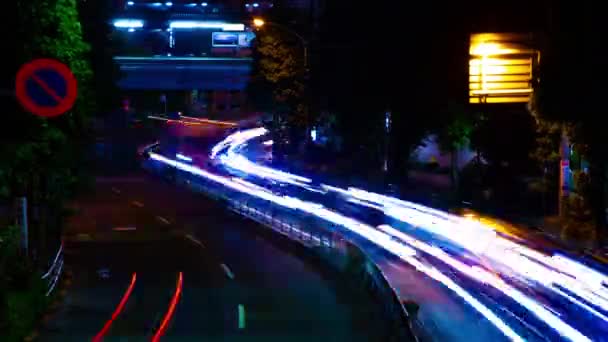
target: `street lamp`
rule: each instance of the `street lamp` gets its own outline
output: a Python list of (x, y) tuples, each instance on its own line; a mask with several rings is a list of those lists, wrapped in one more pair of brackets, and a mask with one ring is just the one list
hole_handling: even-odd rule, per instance
[(253, 25), (259, 29), (266, 25), (269, 25), (280, 29), (296, 37), (300, 42), (303, 48), (304, 66), (305, 71), (308, 72), (308, 41), (299, 34), (293, 30), (281, 24), (273, 22), (266, 21), (261, 18), (253, 18)]

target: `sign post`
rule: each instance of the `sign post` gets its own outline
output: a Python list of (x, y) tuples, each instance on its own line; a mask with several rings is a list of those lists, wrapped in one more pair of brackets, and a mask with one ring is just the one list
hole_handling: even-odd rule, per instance
[(21, 237), (20, 242), (22, 250), (27, 257), (29, 254), (29, 241), (28, 226), (27, 203), (27, 197), (21, 197), (17, 199), (16, 207), (17, 211), (16, 216), (16, 223), (21, 229)]

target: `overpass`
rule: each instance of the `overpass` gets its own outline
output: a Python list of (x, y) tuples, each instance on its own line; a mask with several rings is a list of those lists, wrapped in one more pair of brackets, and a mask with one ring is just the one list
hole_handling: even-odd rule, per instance
[(121, 70), (122, 76), (118, 83), (119, 87), (126, 90), (177, 90), (210, 89), (221, 91), (244, 90), (248, 81), (252, 63), (252, 58), (236, 57), (166, 57), (162, 56), (152, 57), (136, 57), (120, 56), (114, 58)]

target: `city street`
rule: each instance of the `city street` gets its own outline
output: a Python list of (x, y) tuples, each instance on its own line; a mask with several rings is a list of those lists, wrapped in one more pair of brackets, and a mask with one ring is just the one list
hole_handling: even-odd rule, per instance
[[(331, 278), (327, 270), (320, 268), (289, 243), (260, 235), (255, 225), (231, 214), (208, 199), (164, 183), (158, 179), (138, 172), (124, 177), (98, 178), (94, 193), (79, 202), (78, 211), (65, 234), (66, 262), (74, 278), (63, 304), (47, 323), (41, 333), (42, 341), (80, 341), (90, 339), (101, 331), (105, 324), (111, 323), (105, 334), (107, 340), (146, 340), (153, 337), (164, 320), (178, 286), (179, 275), (183, 274), (183, 285), (174, 311), (164, 332), (164, 340), (261, 340), (265, 341), (308, 340), (362, 341), (374, 331), (356, 318), (360, 310), (365, 311), (366, 298), (353, 298)], [(131, 284), (135, 284), (123, 309), (112, 321), (112, 314)]]
[(222, 164), (212, 172), (227, 173), (247, 179), (228, 178), (203, 170), (186, 162), (180, 162), (152, 153), (151, 159), (198, 177), (204, 182), (212, 181), (246, 194), (263, 199), (292, 210), (293, 215), (313, 215), (334, 225), (344, 237), (356, 243), (379, 265), (401, 298), (417, 302), (421, 307), (418, 318), (428, 334), (441, 340), (499, 340), (504, 339), (527, 340), (601, 340), (608, 330), (606, 311), (606, 276), (599, 271), (570, 256), (567, 251), (555, 251), (552, 245), (531, 247), (523, 237), (510, 236), (504, 228), (481, 223), (402, 200), (354, 188), (339, 188), (252, 162), (265, 158), (249, 154), (247, 149), (266, 141), (264, 128), (255, 128), (233, 133), (212, 148), (210, 156)]

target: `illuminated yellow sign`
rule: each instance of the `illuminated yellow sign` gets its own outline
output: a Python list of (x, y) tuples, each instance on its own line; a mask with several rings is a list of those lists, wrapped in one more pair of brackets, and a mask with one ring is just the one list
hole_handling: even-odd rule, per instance
[(533, 69), (538, 57), (538, 52), (529, 47), (529, 38), (525, 35), (502, 33), (485, 33), (481, 34), (472, 34), (470, 39), (469, 82), (469, 103), (507, 103), (528, 102), (532, 91)]

